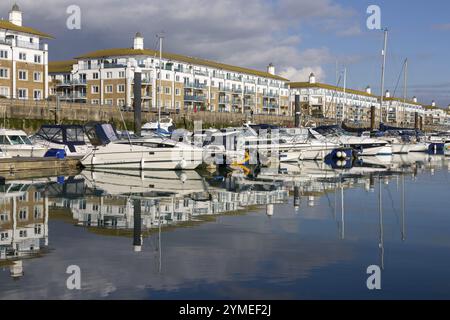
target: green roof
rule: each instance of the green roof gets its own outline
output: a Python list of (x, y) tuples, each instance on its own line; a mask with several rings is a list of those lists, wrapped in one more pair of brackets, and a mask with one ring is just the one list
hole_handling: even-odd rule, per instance
[[(186, 63), (210, 67), (220, 69), (236, 72), (249, 74), (257, 76), (279, 80), (288, 82), (289, 80), (276, 75), (273, 75), (267, 72), (261, 71), (240, 67), (230, 65), (194, 57), (190, 57), (182, 55), (163, 52), (162, 56), (166, 59), (174, 61), (181, 61)], [(159, 51), (149, 49), (139, 50), (131, 48), (118, 48), (116, 49), (108, 49), (95, 51), (75, 58), (80, 60), (89, 59), (96, 59), (116, 57), (127, 56), (152, 56), (159, 57)]]
[(55, 61), (49, 62), (49, 66), (48, 64), (49, 69), (49, 73), (70, 73), (72, 70), (73, 66), (76, 62), (76, 60), (68, 60), (64, 61)]
[[(336, 91), (344, 92), (344, 88), (336, 86), (321, 83), (299, 82), (291, 82), (290, 84), (290, 88), (292, 89), (309, 88), (321, 88)], [(351, 89), (345, 89), (346, 93), (356, 94), (374, 98), (378, 98), (378, 96), (373, 95), (363, 91)]]
[(0, 20), (0, 29), (6, 29), (4, 30), (14, 31), (22, 33), (32, 34), (41, 38), (52, 39), (54, 39), (54, 37), (50, 35), (37, 30), (30, 27), (19, 26), (5, 20)]
[(421, 104), (410, 100), (407, 100), (405, 101), (405, 99), (393, 97), (389, 97), (391, 98), (384, 98), (385, 101), (395, 101), (404, 102), (408, 103), (409, 104), (420, 106), (422, 106)]

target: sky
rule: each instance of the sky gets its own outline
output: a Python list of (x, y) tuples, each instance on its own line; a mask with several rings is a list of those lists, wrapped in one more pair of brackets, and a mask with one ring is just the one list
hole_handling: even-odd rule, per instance
[[(369, 17), (366, 9), (371, 5), (378, 5), (381, 10), (381, 26), (389, 28), (386, 74), (386, 88), (399, 97), (404, 96), (402, 73), (403, 61), (408, 58), (407, 97), (417, 96), (421, 103), (430, 104), (433, 99), (443, 108), (450, 105), (450, 64), (447, 58), (450, 48), (450, 2), (446, 0), (413, 1), (401, 0), (245, 0), (135, 0), (131, 1), (115, 0), (17, 0), (18, 4), (24, 13), (24, 25), (52, 34), (56, 39), (50, 41), (50, 60), (69, 59), (94, 50), (108, 48), (131, 47), (134, 34), (139, 31), (144, 35), (146, 48), (158, 49), (156, 34), (161, 32), (165, 34), (164, 45), (165, 51), (213, 60), (240, 66), (264, 70), (269, 63), (275, 64), (277, 73), (293, 81), (307, 81), (309, 73), (314, 72), (320, 82), (336, 84), (343, 69), (347, 67), (347, 86), (354, 89), (363, 89), (370, 84), (374, 93), (380, 94), (383, 35), (382, 30), (368, 30), (366, 22)], [(69, 15), (66, 10), (72, 4), (81, 8), (81, 30), (69, 30), (66, 25)], [(0, 18), (6, 19), (14, 1), (2, 0), (0, 4)]]

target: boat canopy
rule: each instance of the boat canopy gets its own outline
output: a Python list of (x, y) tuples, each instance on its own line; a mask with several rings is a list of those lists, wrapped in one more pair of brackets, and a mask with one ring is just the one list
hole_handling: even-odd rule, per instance
[(77, 125), (43, 125), (40, 129), (35, 135), (47, 141), (58, 144), (75, 145), (85, 145), (85, 131), (83, 126)]
[(90, 141), (93, 146), (99, 146), (106, 145), (112, 142), (120, 140), (118, 135), (114, 127), (110, 124), (92, 123), (88, 123), (90, 124), (85, 125), (85, 130), (86, 134)]

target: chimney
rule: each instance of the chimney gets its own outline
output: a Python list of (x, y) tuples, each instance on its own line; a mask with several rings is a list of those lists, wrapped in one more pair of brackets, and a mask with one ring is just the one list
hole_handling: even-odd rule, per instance
[(134, 42), (133, 49), (136, 50), (143, 50), (144, 48), (144, 39), (140, 32), (137, 32), (134, 38)]
[(20, 10), (19, 6), (16, 4), (14, 4), (9, 14), (9, 22), (10, 22), (15, 25), (20, 26), (22, 26), (22, 13)]
[(366, 93), (368, 94), (372, 94), (372, 91), (370, 86), (367, 86), (366, 89)]
[(309, 77), (309, 83), (311, 84), (315, 84), (316, 82), (316, 78), (314, 74), (315, 73), (311, 73)]
[(412, 100), (413, 100), (414, 103), (417, 103), (418, 101), (417, 97), (415, 95)]
[(391, 91), (387, 90), (386, 91), (385, 97), (388, 98), (392, 97), (391, 96), (390, 92)]
[(271, 62), (267, 68), (267, 72), (272, 75), (275, 75), (275, 67)]

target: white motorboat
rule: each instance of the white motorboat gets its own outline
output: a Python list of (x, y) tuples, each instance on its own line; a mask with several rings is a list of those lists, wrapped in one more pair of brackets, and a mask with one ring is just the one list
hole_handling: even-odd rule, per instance
[(151, 135), (155, 133), (166, 136), (170, 136), (173, 131), (175, 130), (175, 126), (173, 122), (172, 118), (166, 117), (167, 118), (162, 118), (160, 121), (150, 122), (147, 123), (142, 126), (141, 130), (143, 135)]
[(24, 131), (20, 130), (0, 129), (0, 148), (4, 153), (10, 157), (44, 157), (48, 150), (46, 147), (34, 144), (32, 142)]
[(155, 193), (153, 194), (188, 195), (194, 193), (200, 193), (208, 190), (204, 180), (197, 172), (192, 170), (188, 171), (151, 171), (121, 170), (97, 170), (95, 171), (84, 171), (83, 174), (87, 181), (89, 187), (96, 189), (100, 189), (106, 192), (110, 195), (119, 195), (142, 194)]
[(331, 141), (332, 142), (337, 143), (344, 147), (349, 147), (359, 152), (363, 156), (389, 155), (393, 154), (393, 150), (388, 141), (372, 138), (367, 135), (360, 136), (351, 135), (346, 132), (338, 126), (321, 126), (323, 127), (318, 127), (314, 130)]
[(59, 149), (64, 150), (66, 155), (69, 157), (79, 157), (84, 156), (93, 148), (85, 134), (84, 126), (74, 125), (46, 125), (41, 127), (39, 131), (34, 135), (29, 138), (34, 144), (39, 145), (48, 149)]
[(119, 140), (114, 130), (111, 125), (103, 124), (105, 125), (96, 125), (86, 133), (94, 147), (81, 161), (82, 165), (86, 167), (98, 168), (121, 169), (160, 170), (189, 170), (197, 168), (202, 162), (203, 156), (203, 149), (184, 143), (175, 141), (158, 136), (143, 138), (124, 140)]

